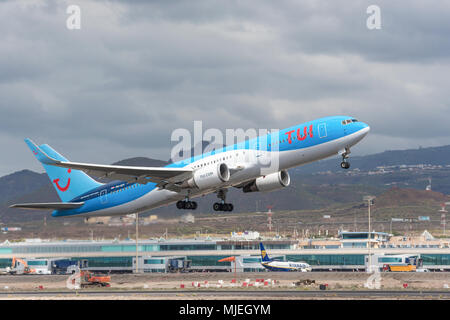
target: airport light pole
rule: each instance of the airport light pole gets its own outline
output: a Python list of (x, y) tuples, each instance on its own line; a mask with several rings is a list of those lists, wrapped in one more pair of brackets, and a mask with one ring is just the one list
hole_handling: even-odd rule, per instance
[(375, 198), (375, 196), (364, 196), (363, 199), (363, 201), (367, 201), (368, 203), (368, 265), (367, 272), (371, 273), (372, 269), (371, 248), (371, 220), (370, 216), (371, 212), (370, 210), (372, 202)]
[(138, 273), (138, 267), (139, 263), (138, 256), (138, 231), (139, 219), (139, 215), (137, 212), (136, 214), (135, 222), (136, 226), (136, 273)]

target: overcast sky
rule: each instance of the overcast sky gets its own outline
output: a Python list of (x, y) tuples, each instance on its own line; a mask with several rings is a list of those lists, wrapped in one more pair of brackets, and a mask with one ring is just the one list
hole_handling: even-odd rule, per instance
[[(352, 150), (352, 154), (362, 155), (386, 150), (424, 147), (450, 144), (449, 130), (450, 126), (450, 1), (416, 1), (233, 1), (229, 0), (179, 1), (13, 1), (0, 2), (0, 176), (22, 169), (43, 171), (22, 140), (27, 136), (39, 144), (47, 143), (71, 160), (81, 162), (111, 163), (126, 158), (141, 156), (167, 160), (175, 143), (170, 141), (172, 131), (177, 128), (193, 129), (193, 120), (203, 120), (203, 128), (283, 128), (324, 116), (335, 115), (351, 115), (371, 125), (370, 135)], [(81, 10), (81, 30), (69, 30), (66, 25), (67, 6), (77, 4)], [(381, 10), (381, 29), (367, 29), (367, 6), (377, 4)]]

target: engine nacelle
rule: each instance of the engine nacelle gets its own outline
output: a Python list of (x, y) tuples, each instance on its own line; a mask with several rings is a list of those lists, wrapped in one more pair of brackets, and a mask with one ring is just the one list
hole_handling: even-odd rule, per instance
[(230, 177), (230, 172), (228, 167), (225, 163), (221, 163), (216, 166), (209, 166), (201, 168), (195, 171), (192, 178), (191, 178), (182, 185), (182, 187), (194, 188), (203, 189), (207, 189), (221, 184), (228, 181)]
[(272, 191), (280, 189), (289, 186), (290, 182), (290, 178), (289, 173), (285, 170), (281, 170), (281, 171), (264, 176), (256, 179), (249, 184), (243, 187), (243, 192), (247, 193), (250, 192), (257, 192)]

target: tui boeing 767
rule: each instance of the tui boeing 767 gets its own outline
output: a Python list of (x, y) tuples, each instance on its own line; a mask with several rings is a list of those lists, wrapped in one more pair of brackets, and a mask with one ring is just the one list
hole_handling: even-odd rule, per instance
[[(272, 133), (244, 141), (172, 163), (164, 167), (146, 167), (107, 165), (73, 162), (68, 160), (47, 144), (37, 145), (29, 139), (25, 141), (37, 159), (41, 162), (62, 202), (13, 204), (13, 208), (53, 210), (52, 216), (103, 216), (124, 215), (143, 212), (159, 207), (175, 203), (178, 209), (196, 210), (198, 204), (191, 199), (214, 192), (220, 200), (212, 205), (215, 211), (233, 211), (233, 204), (226, 202), (227, 190), (231, 187), (242, 189), (243, 193), (252, 192), (267, 192), (288, 187), (290, 183), (288, 169), (336, 155), (342, 156), (341, 168), (347, 169), (351, 166), (348, 160), (350, 148), (359, 142), (368, 134), (370, 126), (349, 116), (334, 116), (319, 119), (297, 125)], [(101, 183), (89, 175), (116, 179), (109, 183)]]

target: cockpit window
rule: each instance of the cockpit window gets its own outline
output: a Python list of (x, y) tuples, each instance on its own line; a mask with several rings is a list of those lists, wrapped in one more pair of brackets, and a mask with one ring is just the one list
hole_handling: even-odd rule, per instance
[(342, 121), (342, 125), (346, 125), (351, 123), (354, 122), (358, 122), (358, 120), (356, 119), (347, 119)]

